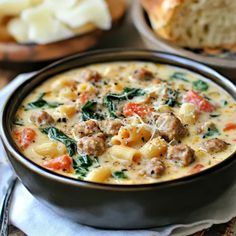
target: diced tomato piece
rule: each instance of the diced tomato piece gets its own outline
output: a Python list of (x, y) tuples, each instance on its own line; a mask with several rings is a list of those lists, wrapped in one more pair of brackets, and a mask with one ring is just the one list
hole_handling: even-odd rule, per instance
[(128, 103), (124, 106), (123, 111), (123, 113), (125, 117), (132, 116), (136, 114), (140, 116), (140, 117), (144, 117), (149, 113), (153, 111), (154, 109), (148, 106), (143, 104), (132, 103)]
[(216, 109), (214, 105), (213, 105), (209, 102), (206, 100), (202, 100), (199, 104), (199, 110), (206, 112), (212, 112), (216, 110), (214, 109)]
[(196, 106), (197, 106), (200, 111), (209, 112), (213, 112), (216, 108), (215, 106), (208, 101), (203, 97), (194, 91), (192, 89), (190, 92), (189, 90), (184, 98), (184, 101), (187, 102), (192, 103)]
[(72, 160), (70, 156), (66, 155), (64, 155), (59, 157), (58, 157), (51, 160), (45, 161), (43, 162), (43, 166), (49, 169), (54, 170), (59, 170), (70, 171), (71, 169), (72, 164)]
[(204, 167), (202, 164), (197, 164), (194, 166), (193, 167), (190, 171), (191, 174), (197, 173), (201, 171)]
[(227, 131), (234, 130), (236, 129), (236, 123), (228, 123), (227, 125), (226, 123), (225, 129), (224, 127), (223, 131)]
[(25, 149), (33, 142), (36, 136), (36, 132), (31, 128), (24, 128), (19, 138), (19, 141), (22, 148)]

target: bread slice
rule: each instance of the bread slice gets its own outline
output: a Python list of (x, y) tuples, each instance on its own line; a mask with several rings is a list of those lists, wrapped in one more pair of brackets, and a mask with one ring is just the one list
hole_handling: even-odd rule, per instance
[(228, 47), (236, 45), (236, 0), (141, 0), (142, 4), (147, 12), (149, 16), (151, 24), (155, 32), (160, 36), (180, 46), (191, 48), (201, 48), (208, 47), (212, 48), (217, 47)]

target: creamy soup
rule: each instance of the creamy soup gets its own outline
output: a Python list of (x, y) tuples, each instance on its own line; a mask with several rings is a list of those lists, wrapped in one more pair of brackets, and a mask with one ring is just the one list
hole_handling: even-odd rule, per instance
[(28, 158), (39, 165), (57, 173), (71, 177), (90, 181), (117, 184), (134, 184), (160, 182), (178, 178), (196, 173), (215, 165), (230, 156), (236, 150), (236, 107), (235, 102), (231, 96), (215, 84), (199, 75), (183, 69), (168, 65), (134, 61), (135, 62), (124, 62), (97, 64), (72, 70), (58, 75), (44, 82), (30, 93), (23, 101), (16, 114), (12, 131), (13, 137), (22, 153)]

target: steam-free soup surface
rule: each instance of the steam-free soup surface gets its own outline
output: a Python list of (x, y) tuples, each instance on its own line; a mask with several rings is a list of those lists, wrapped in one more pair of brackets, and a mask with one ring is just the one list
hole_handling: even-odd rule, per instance
[(97, 64), (72, 70), (58, 75), (44, 82), (31, 92), (23, 101), (16, 114), (12, 131), (12, 135), (19, 148), (26, 157), (43, 167), (66, 176), (90, 181), (120, 184), (134, 184), (160, 182), (178, 178), (196, 173), (219, 163), (230, 156), (236, 150), (236, 106), (232, 97), (219, 87), (201, 76), (184, 69), (166, 65), (135, 61), (133, 62), (124, 62)]

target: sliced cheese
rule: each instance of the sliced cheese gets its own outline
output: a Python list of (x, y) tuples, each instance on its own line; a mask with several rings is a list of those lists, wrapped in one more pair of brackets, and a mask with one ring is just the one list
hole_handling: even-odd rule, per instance
[(109, 29), (111, 26), (111, 18), (108, 7), (104, 0), (82, 0), (79, 2), (81, 3), (76, 6), (77, 7), (60, 9), (56, 11), (56, 17), (63, 22), (67, 24), (72, 28), (77, 28), (82, 26), (88, 23), (92, 23), (98, 27), (98, 28), (105, 29)]
[(49, 9), (53, 9), (55, 11), (60, 10), (71, 9), (71, 8), (76, 6), (77, 4), (78, 6), (79, 1), (77, 0), (57, 0), (55, 5), (55, 0), (44, 0), (44, 3)]
[(28, 24), (25, 22), (19, 19), (14, 19), (10, 21), (7, 27), (8, 31), (17, 41), (18, 42), (23, 43), (28, 42)]
[(0, 14), (15, 14), (20, 16), (11, 20), (8, 24), (7, 28), (9, 33), (20, 43), (32, 43), (45, 44), (65, 39), (75, 35), (75, 31), (89, 23), (91, 23), (97, 27), (103, 29), (109, 29), (111, 26), (111, 18), (108, 7), (105, 0), (57, 0), (55, 5), (55, 0), (0, 0)]
[(15, 19), (12, 24), (10, 21), (9, 27), (9, 31), (18, 41), (23, 42), (33, 42), (41, 44), (51, 43), (52, 42), (70, 37), (74, 35), (72, 31), (71, 31), (64, 25), (53, 17), (52, 13), (45, 5), (41, 5), (36, 7), (27, 9), (22, 13), (20, 19)]

